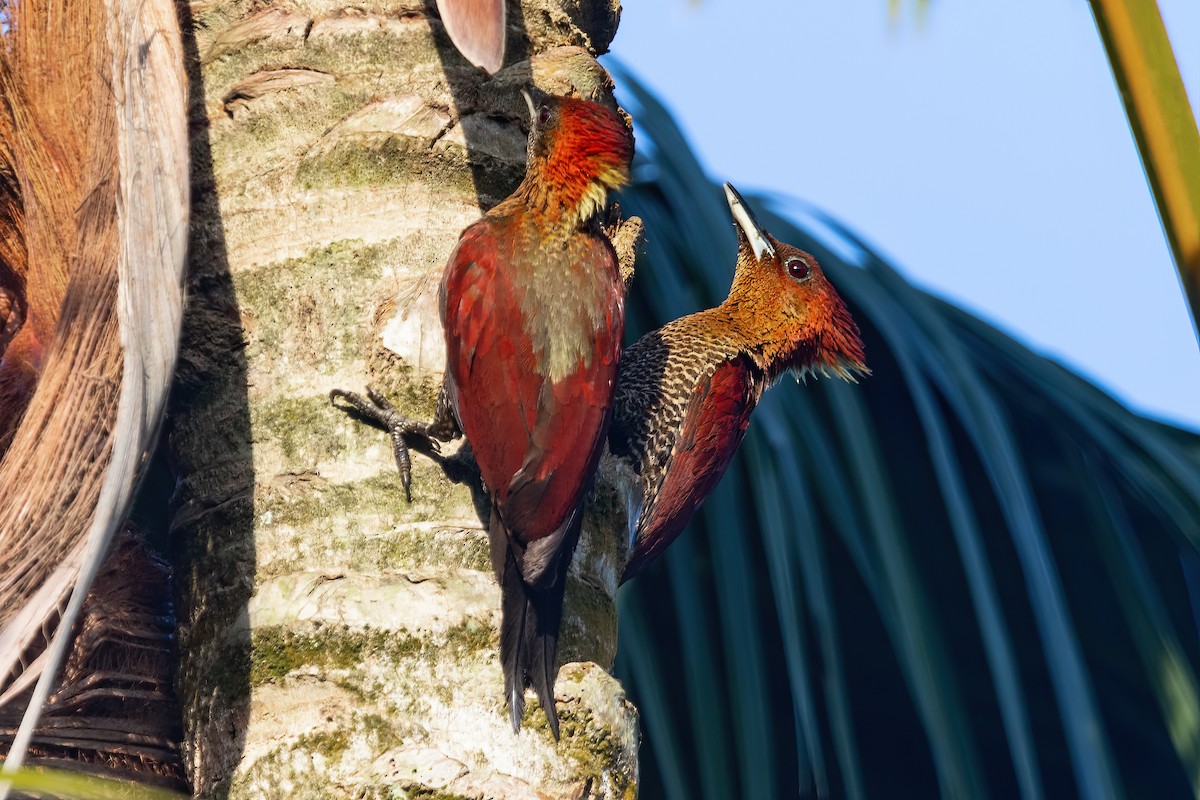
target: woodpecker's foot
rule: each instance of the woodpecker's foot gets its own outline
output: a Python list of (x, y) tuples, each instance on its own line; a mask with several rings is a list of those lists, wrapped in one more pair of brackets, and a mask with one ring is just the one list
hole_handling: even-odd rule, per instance
[(335, 405), (338, 398), (343, 399), (351, 410), (369, 422), (387, 431), (393, 443), (393, 454), (405, 492), (407, 502), (411, 502), (411, 467), (410, 446), (435, 457), (440, 451), (439, 439), (447, 441), (459, 435), (451, 413), (449, 424), (443, 416), (450, 411), (443, 392), (439, 399), (437, 416), (432, 422), (424, 422), (411, 420), (402, 414), (380, 393), (368, 386), (366, 398), (354, 392), (335, 390), (330, 391), (330, 399)]

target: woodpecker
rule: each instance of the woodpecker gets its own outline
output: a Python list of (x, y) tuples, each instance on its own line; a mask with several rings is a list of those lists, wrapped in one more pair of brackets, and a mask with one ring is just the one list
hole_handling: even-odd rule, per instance
[(534, 687), (556, 740), (560, 731), (554, 702), (555, 660), (566, 572), (579, 536), (582, 504), (593, 480), (611, 414), (624, 325), (624, 288), (616, 253), (600, 225), (608, 191), (628, 182), (633, 137), (615, 111), (595, 102), (547, 95), (535, 89), (525, 93), (531, 116), (527, 174), (514, 193), (465, 230), (447, 264), (440, 287), (440, 308), (447, 349), (447, 368), (439, 410), (431, 424), (407, 421), (374, 392), (368, 401), (350, 392), (333, 392), (391, 432), (406, 492), (409, 484), (406, 437), (448, 440), (461, 430), (472, 450), (491, 503), (489, 530), (492, 564), (502, 591), (501, 658), (512, 725), (519, 731), (526, 685)]
[(856, 376), (869, 374), (858, 329), (844, 303), (812, 255), (775, 239), (761, 228), (735, 189), (728, 182), (724, 187), (740, 244), (729, 298), (715, 308), (688, 315), (642, 337), (622, 355), (608, 448), (636, 474), (628, 487), (631, 555), (621, 581), (629, 580), (659, 555), (681, 532), (699, 505), (713, 491), (745, 434), (753, 410), (765, 390), (789, 370), (799, 379), (818, 374), (856, 381)]

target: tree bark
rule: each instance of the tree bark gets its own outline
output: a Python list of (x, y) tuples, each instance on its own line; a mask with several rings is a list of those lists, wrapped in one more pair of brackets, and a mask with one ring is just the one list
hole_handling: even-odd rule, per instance
[(332, 0), (193, 0), (190, 11), (194, 190), (188, 313), (169, 429), (169, 451), (177, 479), (171, 527), (179, 595), (180, 692), (185, 728), (184, 757), (197, 794), (209, 797), (633, 797), (637, 789), (637, 716), (609, 671), (616, 647), (615, 585), (624, 563), (624, 512), (603, 480), (595, 492), (568, 585), (557, 692), (564, 736), (555, 744), (534, 701), (517, 736), (506, 721), (498, 656), (499, 593), (488, 565), (487, 538), (473, 496), (432, 460), (414, 454), (413, 501), (406, 505), (387, 437), (330, 405), (329, 390), (379, 387), (405, 414), (431, 416), (445, 358), (435, 304), (437, 280), (460, 231), (515, 187), (524, 170), (526, 112), (517, 90), (531, 78), (545, 90), (611, 101), (611, 80), (594, 59), (614, 35), (620, 5), (582, 0), (530, 0), (509, 6), (509, 66), (490, 79), (453, 51), (431, 3), (397, 0), (358, 5)]

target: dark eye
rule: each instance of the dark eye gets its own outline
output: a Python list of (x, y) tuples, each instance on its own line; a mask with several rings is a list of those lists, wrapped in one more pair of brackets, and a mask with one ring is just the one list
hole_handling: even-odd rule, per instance
[(789, 275), (793, 278), (799, 281), (806, 280), (809, 276), (809, 269), (808, 265), (803, 259), (797, 258), (793, 258), (788, 260), (786, 265)]
[(543, 125), (549, 122), (551, 115), (551, 109), (545, 105), (539, 107), (537, 115), (538, 122)]

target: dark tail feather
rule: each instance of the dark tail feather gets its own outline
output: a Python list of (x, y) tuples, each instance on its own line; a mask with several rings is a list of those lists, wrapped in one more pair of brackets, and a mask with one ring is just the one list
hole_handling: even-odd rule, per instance
[(506, 553), (505, 562), (499, 577), (502, 595), (502, 615), (500, 645), (500, 653), (504, 676), (505, 696), (509, 705), (511, 720), (514, 732), (518, 732), (525, 705), (524, 695), (529, 659), (529, 651), (525, 639), (525, 631), (529, 620), (530, 604), (526, 598), (527, 589), (523, 583), (513, 550), (505, 544)]
[(556, 654), (565, 584), (565, 580), (559, 580), (545, 590), (534, 590), (523, 581), (515, 555), (510, 546), (501, 583), (502, 597), (502, 615), (500, 651), (505, 680), (505, 690), (514, 731), (519, 731), (525, 703), (524, 692), (526, 686), (532, 685), (545, 712), (550, 729), (555, 739), (559, 739), (559, 727), (554, 698), (554, 686), (556, 675)]
[[(514, 731), (519, 731), (525, 703), (523, 690), (532, 684), (546, 715), (548, 724), (555, 741), (559, 739), (559, 726), (554, 697), (554, 686), (557, 673), (556, 655), (565, 589), (565, 578), (570, 559), (569, 551), (556, 565), (554, 578), (545, 589), (535, 589), (525, 582), (515, 550), (508, 541), (507, 533), (499, 516), (493, 510), (490, 534), (492, 538), (493, 562), (502, 591), (502, 614), (500, 652), (505, 681), (505, 692)], [(500, 546), (504, 549), (502, 567), (500, 561)], [(573, 551), (574, 540), (569, 549)]]
[(539, 591), (526, 587), (527, 606), (524, 637), (528, 661), (528, 677), (546, 714), (548, 724), (555, 740), (559, 740), (559, 723), (556, 710), (554, 687), (557, 671), (556, 656), (565, 586), (564, 576), (547, 589)]

